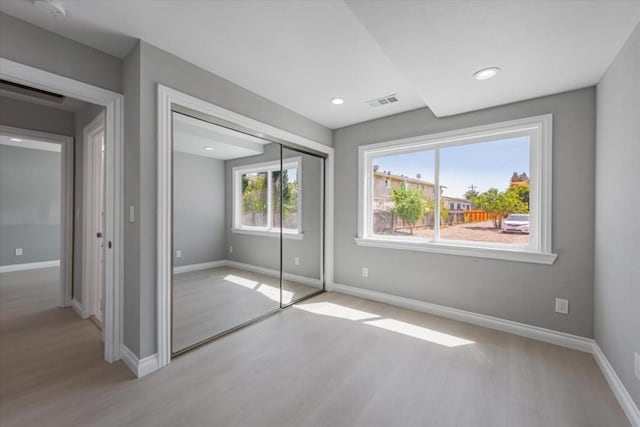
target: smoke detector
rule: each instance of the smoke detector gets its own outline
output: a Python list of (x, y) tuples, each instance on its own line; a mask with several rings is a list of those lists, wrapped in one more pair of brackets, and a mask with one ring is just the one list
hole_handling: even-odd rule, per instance
[(393, 94), (382, 97), (365, 102), (371, 107), (377, 107), (390, 104), (393, 103), (400, 101), (399, 100), (396, 94)]
[(66, 15), (66, 11), (60, 2), (53, 0), (35, 0), (34, 4), (37, 8), (55, 18), (64, 18)]

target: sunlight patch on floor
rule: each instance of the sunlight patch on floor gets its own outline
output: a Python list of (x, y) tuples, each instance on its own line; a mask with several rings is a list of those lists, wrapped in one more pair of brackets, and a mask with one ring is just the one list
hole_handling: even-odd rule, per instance
[(472, 344), (475, 342), (437, 331), (397, 320), (385, 318), (385, 319), (372, 320), (363, 322), (365, 324), (419, 339), (448, 347), (456, 347), (464, 345)]
[(250, 280), (239, 276), (229, 274), (223, 280), (233, 283), (247, 288), (253, 290), (258, 285), (257, 281)]
[(359, 320), (379, 318), (379, 315), (347, 307), (329, 302), (320, 302), (314, 303), (300, 304), (296, 305), (296, 308), (316, 314), (352, 320)]

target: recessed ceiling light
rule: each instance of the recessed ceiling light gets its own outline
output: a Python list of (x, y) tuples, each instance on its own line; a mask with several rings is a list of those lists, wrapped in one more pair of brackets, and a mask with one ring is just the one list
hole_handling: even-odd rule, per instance
[(22, 139), (16, 138), (10, 138), (9, 137), (10, 141), (15, 142), (22, 142)]
[(490, 67), (488, 68), (482, 69), (474, 73), (473, 76), (476, 80), (486, 80), (491, 78), (495, 76), (500, 72), (500, 68), (498, 67)]
[(214, 148), (212, 147), (204, 147), (205, 150), (210, 151), (214, 151)]
[(335, 105), (340, 105), (344, 103), (344, 99), (340, 98), (333, 98), (332, 100), (331, 98), (331, 103)]

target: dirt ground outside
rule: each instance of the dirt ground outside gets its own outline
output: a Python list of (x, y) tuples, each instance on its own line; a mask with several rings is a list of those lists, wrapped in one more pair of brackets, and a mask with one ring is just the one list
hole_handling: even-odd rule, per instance
[[(502, 233), (498, 229), (494, 228), (492, 221), (479, 222), (466, 224), (459, 224), (451, 226), (441, 226), (439, 238), (449, 240), (473, 241), (482, 242), (504, 243), (521, 244), (529, 244), (529, 234)], [(434, 233), (433, 229), (423, 228), (414, 228), (413, 235), (417, 237), (430, 238), (434, 238)], [(409, 228), (395, 230), (394, 235), (409, 235)]]

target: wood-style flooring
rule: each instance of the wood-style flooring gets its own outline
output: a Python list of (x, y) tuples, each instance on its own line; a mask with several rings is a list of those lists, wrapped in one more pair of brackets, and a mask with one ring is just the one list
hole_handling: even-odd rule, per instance
[[(218, 267), (196, 271), (173, 274), (173, 303), (172, 307), (173, 319), (172, 351), (176, 352), (280, 308), (280, 279), (266, 275), (230, 267)], [(319, 291), (321, 289), (284, 280), (282, 292), (283, 305), (287, 305)]]
[(174, 359), (168, 367), (136, 380), (121, 361), (110, 365), (103, 362), (99, 331), (89, 321), (79, 319), (72, 309), (56, 309), (56, 271), (48, 270), (0, 274), (0, 426), (403, 426), (580, 426), (609, 427), (630, 425), (591, 355), (446, 319), (339, 294), (326, 293), (300, 303), (269, 318)]

